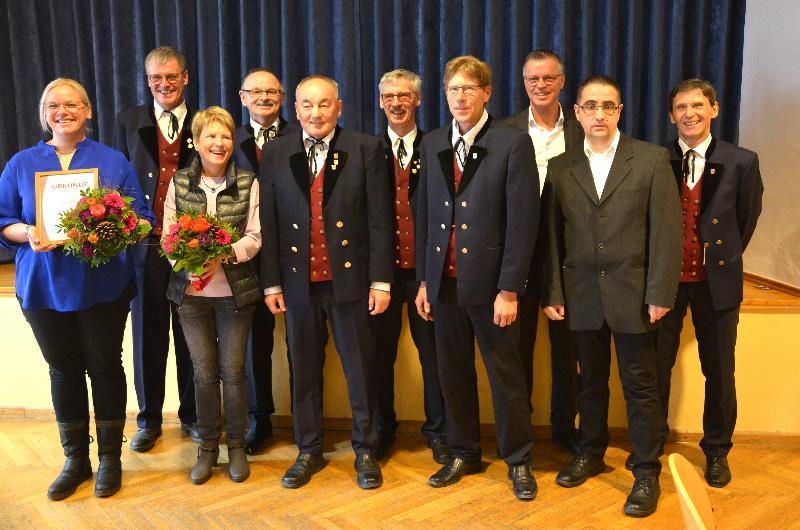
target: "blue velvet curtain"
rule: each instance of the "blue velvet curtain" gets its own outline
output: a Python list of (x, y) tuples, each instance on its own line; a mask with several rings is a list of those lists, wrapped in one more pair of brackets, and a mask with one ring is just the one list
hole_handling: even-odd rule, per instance
[(190, 82), (186, 100), (195, 108), (217, 104), (244, 118), (237, 91), (247, 70), (260, 65), (272, 69), (287, 86), (286, 118), (293, 120), (293, 88), (307, 73), (324, 73), (338, 80), (344, 105), (342, 125), (377, 134), (386, 124), (377, 102), (377, 84), (383, 72), (400, 67), (418, 72), (423, 77), (423, 102), (419, 116), (421, 126), (429, 130), (442, 125), (449, 118), (442, 88), (442, 70), (447, 60), (459, 54), (474, 54), (492, 65), (495, 89), (488, 109), (499, 118), (525, 109), (526, 98), (521, 79), (522, 60), (532, 48), (549, 47), (560, 53), (566, 65), (566, 86), (561, 102), (571, 104), (580, 80), (593, 73), (609, 74), (621, 83), (625, 105), (620, 128), (632, 136), (660, 143), (675, 134), (668, 120), (666, 98), (670, 87), (683, 78), (700, 76), (709, 79), (718, 89), (721, 111), (713, 133), (733, 142), (738, 136), (745, 1), (701, 0), (496, 0), (4, 0), (0, 14), (0, 168), (18, 150), (33, 144), (40, 136), (37, 104), (43, 86), (57, 76), (76, 77), (87, 89), (94, 106), (94, 137), (110, 145), (117, 111), (151, 101), (142, 61), (151, 48), (168, 43), (187, 55)]

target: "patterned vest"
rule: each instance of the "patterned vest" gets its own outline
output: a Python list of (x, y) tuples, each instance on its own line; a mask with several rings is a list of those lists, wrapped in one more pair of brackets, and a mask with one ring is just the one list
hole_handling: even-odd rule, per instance
[[(455, 207), (453, 210), (453, 216), (451, 221), (450, 234), (447, 251), (445, 259), (445, 268), (444, 272), (445, 276), (456, 278), (457, 276), (456, 265), (456, 248), (455, 213)], [(454, 149), (453, 159), (454, 171), (454, 189), (457, 194), (459, 187), (462, 175), (462, 171), (459, 167), (456, 153)]]
[(706, 279), (706, 272), (704, 266), (704, 256), (700, 236), (699, 221), (701, 197), (703, 181), (701, 177), (693, 189), (689, 189), (685, 181), (681, 179), (681, 200), (683, 220), (682, 267), (681, 266), (680, 282), (698, 282)]
[(154, 198), (153, 197), (152, 209), (156, 218), (156, 225), (153, 231), (153, 235), (161, 235), (163, 228), (163, 221), (164, 203), (169, 185), (178, 168), (182, 133), (179, 132), (175, 140), (171, 143), (165, 138), (161, 131), (160, 127), (156, 126), (158, 146), (159, 172), (159, 176)]
[(310, 241), (309, 260), (310, 282), (332, 281), (332, 277), (327, 246), (327, 239), (325, 234), (323, 214), (323, 197), (325, 166), (321, 169), (314, 179), (310, 186)]
[(411, 164), (410, 163), (403, 169), (395, 156), (394, 159), (394, 169), (396, 190), (395, 195), (395, 212), (396, 216), (395, 231), (395, 267), (401, 269), (415, 269), (415, 251), (414, 224), (410, 204), (409, 188)]

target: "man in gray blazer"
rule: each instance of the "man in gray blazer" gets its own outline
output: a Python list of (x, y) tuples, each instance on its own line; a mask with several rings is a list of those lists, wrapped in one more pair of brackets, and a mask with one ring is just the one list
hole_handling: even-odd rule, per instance
[(659, 495), (661, 411), (658, 394), (655, 346), (657, 323), (674, 304), (681, 259), (681, 217), (675, 182), (665, 149), (620, 135), (617, 126), (622, 107), (620, 86), (606, 76), (592, 76), (580, 85), (575, 110), (586, 137), (583, 145), (550, 161), (544, 193), (550, 257), (542, 300), (545, 314), (552, 320), (567, 319), (579, 365), (580, 454), (556, 476), (558, 485), (574, 488), (605, 469), (603, 458), (608, 444), (608, 411), (611, 338), (613, 334), (627, 409), (629, 434), (637, 460), (633, 470), (635, 481), (623, 511), (630, 516), (648, 516), (656, 510)]
[[(544, 184), (549, 160), (578, 145), (582, 145), (584, 137), (582, 128), (575, 119), (571, 108), (565, 112), (558, 99), (565, 82), (564, 67), (560, 58), (553, 50), (539, 49), (529, 53), (525, 60), (522, 73), (529, 104), (526, 109), (503, 121), (528, 133), (533, 141), (541, 191)], [(570, 342), (569, 331), (565, 321), (548, 320), (552, 379), (550, 420), (552, 432), (552, 441), (577, 455), (577, 432), (575, 425), (577, 410), (577, 365), (574, 352)], [(529, 399), (533, 389), (534, 346), (536, 341), (541, 289), (543, 277), (544, 264), (547, 257), (545, 231), (546, 223), (539, 222), (539, 231), (529, 274), (528, 290), (519, 298), (519, 312), (520, 330), (519, 353), (524, 367)]]
[(481, 471), (479, 417), (474, 345), (476, 337), (486, 367), (492, 394), (498, 438), (498, 454), (507, 464), (515, 495), (523, 501), (535, 498), (537, 487), (530, 469), (532, 438), (527, 391), (518, 352), (517, 298), (524, 292), (536, 234), (539, 204), (538, 183), (532, 143), (527, 134), (492, 118), (485, 109), (492, 92), (491, 71), (487, 64), (470, 55), (449, 60), (445, 68), (445, 92), (453, 122), (426, 135), (421, 146), (421, 175), (419, 184), (416, 232), (417, 279), (422, 281), (416, 303), (420, 316), (434, 322), (438, 366), (446, 415), (446, 431), (451, 450), (450, 460), (428, 480), (431, 487), (444, 487), (458, 482), (464, 475)]

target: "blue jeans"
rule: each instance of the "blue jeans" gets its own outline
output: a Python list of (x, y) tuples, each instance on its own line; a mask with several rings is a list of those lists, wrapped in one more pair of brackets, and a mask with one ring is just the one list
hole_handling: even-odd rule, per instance
[(221, 433), (221, 410), (220, 381), (222, 381), (222, 400), (224, 404), (225, 427), (229, 444), (242, 441), (247, 428), (247, 392), (246, 345), (252, 321), (255, 303), (237, 310), (233, 297), (204, 297), (187, 295), (178, 310), (194, 369), (195, 394), (199, 436), (204, 440), (218, 440)]

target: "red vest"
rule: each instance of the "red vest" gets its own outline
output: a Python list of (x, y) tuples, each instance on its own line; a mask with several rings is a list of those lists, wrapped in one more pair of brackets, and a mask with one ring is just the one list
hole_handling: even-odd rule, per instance
[(325, 233), (323, 215), (323, 196), (325, 167), (323, 166), (311, 184), (310, 191), (310, 248), (309, 252), (310, 266), (310, 282), (331, 281), (332, 277), (327, 247), (327, 239)]
[(402, 169), (396, 157), (394, 157), (394, 169), (396, 186), (395, 197), (396, 228), (395, 233), (395, 267), (401, 269), (415, 269), (415, 246), (413, 218), (410, 205), (409, 188), (411, 163)]
[(255, 146), (256, 152), (256, 156), (258, 164), (260, 165), (262, 157), (262, 150), (258, 145), (256, 142)]
[[(453, 208), (453, 214), (451, 222), (449, 242), (445, 259), (445, 267), (444, 272), (445, 276), (455, 278), (457, 277), (456, 268), (456, 244), (455, 221), (455, 205)], [(454, 189), (457, 194), (459, 187), (462, 175), (462, 171), (459, 167), (456, 153), (455, 150), (453, 155), (454, 177)]]
[(158, 145), (159, 175), (155, 195), (153, 199), (152, 208), (154, 214), (156, 218), (156, 225), (153, 230), (153, 234), (158, 235), (162, 233), (163, 224), (164, 202), (166, 198), (169, 185), (174, 175), (178, 169), (180, 149), (182, 134), (179, 132), (175, 140), (171, 143), (163, 136), (160, 127), (156, 126)]
[(706, 275), (699, 225), (701, 194), (703, 182), (701, 177), (693, 189), (689, 189), (684, 180), (681, 181), (681, 204), (683, 211), (683, 232), (682, 255), (682, 264), (680, 278), (680, 282), (696, 282), (706, 280)]

